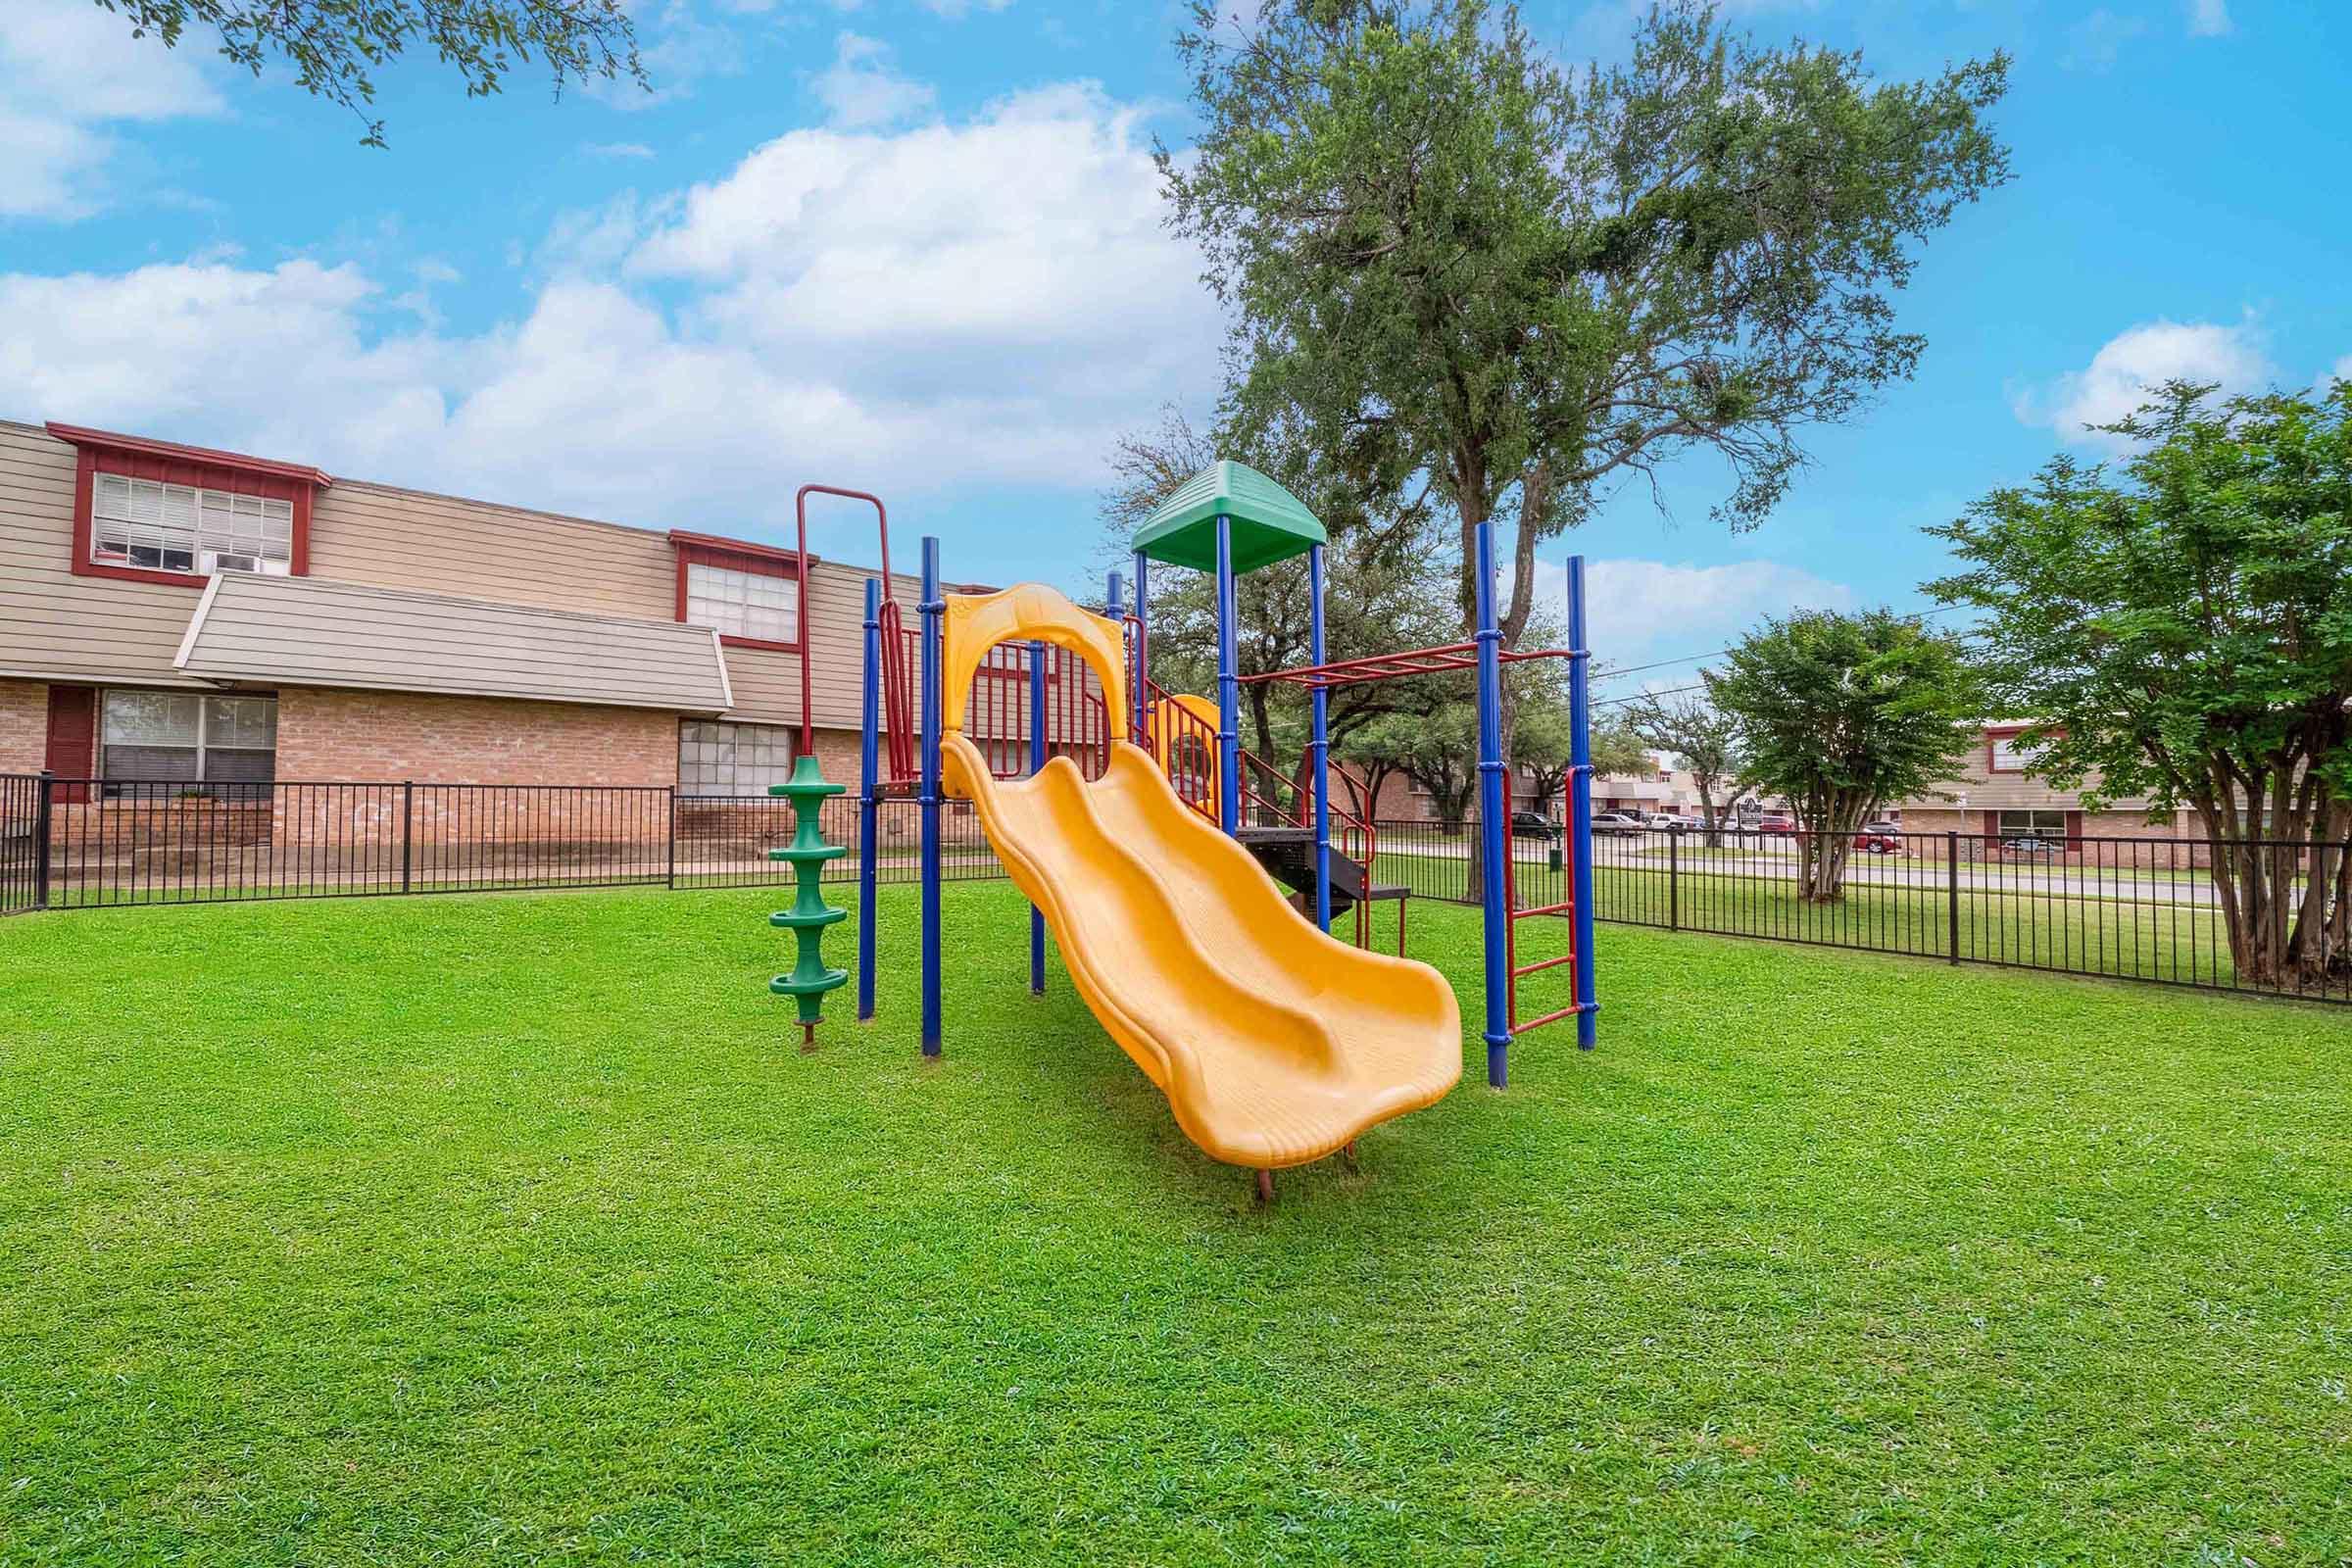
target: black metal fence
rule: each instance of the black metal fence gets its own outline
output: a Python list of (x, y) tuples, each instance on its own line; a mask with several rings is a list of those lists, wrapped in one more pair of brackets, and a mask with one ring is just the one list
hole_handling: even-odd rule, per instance
[[(655, 787), (346, 782), (197, 785), (0, 775), (0, 914), (30, 909), (638, 885), (689, 888), (776, 885), (791, 881), (791, 868), (766, 857), (793, 837), (791, 803), (764, 796), (701, 798)], [(876, 876), (884, 882), (914, 882), (918, 807), (910, 800), (888, 800), (879, 806)], [(1001, 875), (967, 805), (954, 802), (943, 813), (943, 864), (948, 878)], [(857, 805), (845, 795), (825, 802), (821, 821), (826, 838), (854, 851), (824, 867), (828, 882), (856, 879)]]
[[(1721, 830), (1599, 833), (1593, 845), (1593, 906), (1599, 920), (1984, 964), (2352, 1004), (2352, 954), (2343, 938), (2348, 844), (2268, 841), (2257, 848), (2265, 874), (2298, 913), (2315, 879), (2334, 922), (2320, 921), (2304, 962), (2278, 977), (2239, 973), (2203, 839), (2076, 836), (1994, 836), (1956, 832), (1868, 835), (1849, 841), (1841, 896), (1826, 903), (1803, 898), (1801, 875), (1812, 833)], [(1430, 822), (1379, 822), (1379, 880), (1407, 886), (1419, 897), (1473, 902), (1478, 894), (1476, 821), (1451, 829)], [(1514, 834), (1512, 873), (1519, 906), (1550, 905), (1565, 898), (1556, 828)]]
[[(703, 888), (783, 885), (791, 868), (766, 857), (793, 836), (791, 803), (763, 796), (712, 798), (644, 787), (343, 783), (192, 786), (0, 775), (0, 914), (42, 908), (634, 885)], [(2238, 972), (2201, 839), (2098, 837), (2004, 838), (1955, 832), (1889, 835), (1852, 845), (1841, 898), (1823, 903), (1800, 896), (1808, 834), (1729, 830), (1604, 833), (1594, 841), (1594, 914), (1599, 920), (1976, 963), (2352, 1003), (2352, 956), (2342, 938), (2347, 844), (2271, 844), (2267, 869), (2298, 906), (2316, 878), (2336, 917), (2294, 974), (2276, 978)], [(1475, 903), (1480, 875), (1476, 822), (1380, 821), (1375, 878), (1428, 900)], [(1514, 904), (1532, 908), (1567, 899), (1559, 826), (1524, 820), (1510, 841)], [(917, 803), (892, 798), (879, 806), (876, 879), (908, 884), (917, 880)], [(943, 873), (960, 881), (1004, 875), (967, 803), (943, 810)], [(845, 794), (824, 804), (824, 837), (853, 851), (825, 867), (828, 882), (856, 879), (857, 803)]]
[(0, 774), (0, 916), (40, 906), (48, 880), (49, 837), (44, 780), (37, 776)]

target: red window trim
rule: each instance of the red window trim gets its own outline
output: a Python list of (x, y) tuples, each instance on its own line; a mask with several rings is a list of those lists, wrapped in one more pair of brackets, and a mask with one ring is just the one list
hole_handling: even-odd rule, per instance
[[(689, 565), (700, 564), (791, 580), (801, 577), (805, 564), (813, 564), (819, 559), (812, 554), (805, 558), (792, 550), (674, 529), (667, 534), (676, 554), (675, 619), (682, 624), (687, 620)], [(802, 653), (806, 641), (805, 611), (807, 596), (805, 585), (796, 608), (796, 625), (800, 640), (785, 642), (719, 633), (721, 646), (788, 653)]]
[(2028, 769), (2021, 767), (2001, 767), (1996, 764), (1996, 744), (1998, 740), (2012, 738), (2034, 727), (2029, 723), (1985, 727), (1984, 743), (1986, 774), (2024, 774)]
[(209, 580), (206, 574), (104, 564), (92, 560), (94, 480), (101, 468), (132, 477), (288, 501), (292, 509), (289, 574), (308, 575), (313, 499), (317, 490), (332, 484), (330, 476), (313, 467), (48, 421), (47, 433), (77, 448), (70, 569), (73, 574), (202, 589)]

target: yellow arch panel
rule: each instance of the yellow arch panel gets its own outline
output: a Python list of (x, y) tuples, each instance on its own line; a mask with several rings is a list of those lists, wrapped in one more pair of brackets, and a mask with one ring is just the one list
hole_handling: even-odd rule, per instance
[(1171, 705), (1195, 716), (1209, 732), (1204, 798), (1187, 803), (1204, 808), (1209, 818), (1221, 820), (1221, 796), (1222, 776), (1215, 751), (1215, 736), (1223, 720), (1217, 703), (1206, 697), (1190, 693), (1170, 695), (1150, 706), (1148, 749), (1173, 783), (1179, 772), (1175, 747), (1180, 727), (1166, 715)]
[(1127, 711), (1123, 636), (1120, 624), (1082, 610), (1051, 586), (1029, 582), (989, 595), (947, 595), (943, 631), (942, 710), (944, 730), (956, 734), (963, 729), (971, 684), (985, 655), (993, 646), (1005, 641), (1045, 641), (1075, 653), (1092, 666), (1102, 689), (1113, 739), (1124, 734)]

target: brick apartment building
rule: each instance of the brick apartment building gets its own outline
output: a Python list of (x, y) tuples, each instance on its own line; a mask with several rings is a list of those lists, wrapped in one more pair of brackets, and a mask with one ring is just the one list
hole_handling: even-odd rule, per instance
[[(808, 660), (816, 749), (831, 779), (855, 784), (864, 583), (875, 571), (745, 540), (595, 521), (325, 475), (309, 466), (74, 427), (0, 422), (0, 769), (204, 790), (274, 780), (426, 780), (453, 783), (674, 785), (683, 796), (759, 794), (788, 776), (800, 714), (801, 662)], [(808, 625), (799, 624), (798, 575), (808, 572)], [(910, 606), (915, 584), (902, 577), (896, 595)]]
[(2197, 839), (2203, 834), (2200, 819), (2191, 809), (2160, 814), (2151, 822), (2146, 801), (2122, 799), (2095, 812), (2083, 808), (2080, 793), (2055, 789), (2026, 772), (2032, 756), (2020, 737), (2031, 726), (2021, 719), (1986, 722), (1976, 736), (1962, 775), (1938, 792), (1951, 798), (1925, 797), (1900, 803), (1900, 820), (1908, 836), (1939, 836), (1955, 830), (1990, 853), (2009, 842), (2036, 838), (2056, 843), (2067, 853), (2081, 853), (2084, 839)]

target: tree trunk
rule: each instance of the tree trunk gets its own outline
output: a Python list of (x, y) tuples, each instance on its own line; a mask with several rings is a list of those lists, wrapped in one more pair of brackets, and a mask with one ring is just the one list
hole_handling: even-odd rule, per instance
[(1802, 897), (1809, 903), (1832, 903), (1841, 901), (1853, 835), (1875, 802), (1833, 793), (1809, 821), (1800, 816), (1800, 862), (1803, 868)]

